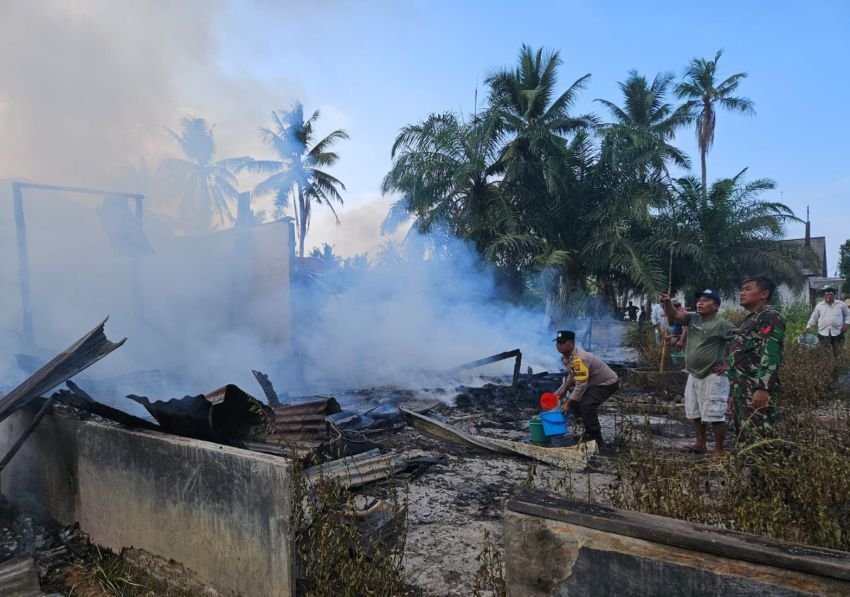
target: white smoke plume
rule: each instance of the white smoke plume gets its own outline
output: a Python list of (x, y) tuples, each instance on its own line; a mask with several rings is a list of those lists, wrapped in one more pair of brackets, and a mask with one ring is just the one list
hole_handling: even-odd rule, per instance
[[(216, 124), (217, 158), (245, 155), (268, 157), (256, 132), (273, 110), (290, 106), (301, 92), (296, 82), (224, 74), (218, 69), (220, 20), (236, 8), (225, 0), (146, 1), (114, 0), (0, 2), (0, 248), (0, 286), (5, 290), (0, 319), (0, 390), (7, 391), (26, 377), (28, 367), (16, 355), (25, 354), (42, 364), (110, 314), (109, 338), (130, 337), (126, 345), (85, 374), (95, 396), (132, 411), (136, 407), (121, 395), (151, 392), (153, 400), (204, 392), (233, 382), (258, 395), (250, 369), (265, 369), (281, 391), (297, 394), (389, 384), (426, 388), (438, 382), (435, 372), (502, 351), (521, 347), (529, 365), (554, 364), (542, 314), (504, 307), (495, 297), (491, 274), (461, 245), (451, 247), (452, 259), (402, 259), (394, 266), (351, 273), (345, 284), (323, 292), (321, 286), (297, 287), (291, 299), (273, 292), (251, 293), (270, 276), (264, 261), (236, 230), (194, 238), (176, 236), (169, 218), (179, 190), (159, 187), (150, 176), (161, 158), (178, 153), (164, 130), (178, 128), (180, 118), (189, 113)], [(35, 345), (26, 345), (21, 336), (21, 300), (10, 180), (112, 189), (145, 194), (144, 232), (154, 254), (125, 246), (132, 234), (131, 202), (79, 195), (27, 190), (24, 203), (28, 239)], [(359, 252), (384, 242), (366, 220), (355, 216), (346, 244)], [(278, 337), (269, 330), (282, 329), (290, 318), (296, 339)], [(505, 361), (482, 372), (509, 373), (513, 364)], [(282, 10), (277, 3), (256, 1), (256, 10)], [(289, 249), (282, 244), (274, 249), (281, 259)], [(141, 302), (145, 313), (134, 312), (134, 301)], [(145, 372), (159, 370), (154, 384)], [(322, 239), (308, 237), (308, 247)]]

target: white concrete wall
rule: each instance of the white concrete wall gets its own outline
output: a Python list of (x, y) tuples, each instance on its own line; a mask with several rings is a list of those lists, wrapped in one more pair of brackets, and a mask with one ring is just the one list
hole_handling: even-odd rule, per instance
[[(7, 498), (25, 508), (46, 513), (66, 524), (76, 521), (95, 543), (119, 551), (127, 546), (142, 549), (167, 560), (175, 560), (220, 591), (250, 597), (284, 597), (294, 594), (294, 572), (291, 521), (291, 463), (286, 459), (200, 441), (152, 432), (135, 432), (100, 423), (80, 421), (60, 415), (47, 416), (1, 476), (2, 492)], [(0, 424), (0, 452), (5, 453), (33, 415), (19, 411)]]

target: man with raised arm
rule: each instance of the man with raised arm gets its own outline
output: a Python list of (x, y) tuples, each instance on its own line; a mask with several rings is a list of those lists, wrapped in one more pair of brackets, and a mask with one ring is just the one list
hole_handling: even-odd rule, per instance
[(717, 314), (721, 303), (721, 296), (715, 290), (707, 289), (697, 294), (696, 313), (679, 311), (666, 293), (661, 293), (660, 302), (670, 322), (677, 322), (689, 330), (685, 347), (685, 363), (688, 374), (684, 397), (686, 417), (693, 422), (696, 438), (694, 445), (682, 451), (702, 454), (706, 452), (706, 425), (711, 424), (715, 442), (714, 454), (722, 454), (726, 431), (726, 415), (729, 392), (729, 381), (725, 373), (727, 368), (725, 361), (727, 343), (734, 337), (735, 325)]

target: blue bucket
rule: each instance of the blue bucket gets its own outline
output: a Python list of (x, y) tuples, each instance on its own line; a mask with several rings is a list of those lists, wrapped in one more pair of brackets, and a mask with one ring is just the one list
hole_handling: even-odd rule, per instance
[(567, 433), (567, 423), (563, 413), (560, 409), (554, 409), (554, 410), (542, 412), (539, 416), (540, 421), (542, 422), (544, 435), (548, 436), (563, 435)]

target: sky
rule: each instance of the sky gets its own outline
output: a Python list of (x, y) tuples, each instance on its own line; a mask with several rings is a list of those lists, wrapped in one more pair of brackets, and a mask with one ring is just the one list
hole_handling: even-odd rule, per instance
[[(307, 111), (320, 110), (319, 135), (343, 127), (352, 138), (337, 145), (340, 161), (332, 172), (346, 184), (345, 206), (338, 211), (343, 225), (336, 227), (328, 212), (316, 211), (307, 248), (329, 241), (342, 256), (373, 249), (384, 242), (377, 230), (392, 198), (380, 197), (380, 182), (390, 165), (390, 147), (400, 128), (446, 109), (469, 113), (486, 97), (483, 80), (496, 69), (513, 66), (522, 43), (561, 52), (560, 88), (589, 72), (593, 78), (576, 103), (575, 113), (602, 112), (594, 97), (621, 103), (617, 85), (632, 68), (650, 77), (663, 70), (680, 75), (691, 57), (711, 57), (721, 48), (720, 75), (748, 72), (738, 91), (755, 102), (756, 117), (720, 113), (708, 165), (709, 178), (730, 176), (748, 167), (748, 176), (774, 178), (778, 187), (763, 198), (784, 201), (802, 218), (810, 206), (813, 235), (827, 237), (829, 273), (836, 268), (838, 246), (849, 237), (850, 181), (845, 141), (850, 135), (850, 79), (843, 74), (850, 51), (850, 4), (839, 0), (814, 3), (773, 1), (695, 3), (665, 2), (521, 2), (376, 1), (187, 0), (183, 1), (63, 0), (0, 1), (0, 70), (5, 73), (0, 92), (0, 178), (27, 177), (50, 183), (106, 184), (129, 167), (149, 167), (176, 150), (164, 133), (188, 113), (214, 121), (219, 156), (269, 157), (257, 134), (271, 112), (301, 100)], [(676, 142), (699, 164), (693, 132), (687, 129)], [(802, 237), (803, 225), (790, 226), (787, 237)]]

